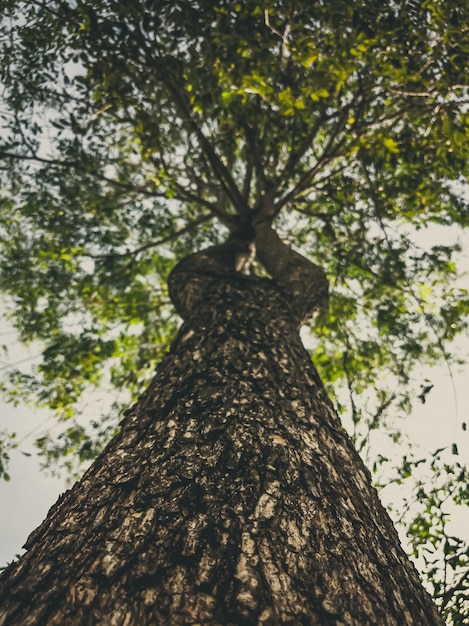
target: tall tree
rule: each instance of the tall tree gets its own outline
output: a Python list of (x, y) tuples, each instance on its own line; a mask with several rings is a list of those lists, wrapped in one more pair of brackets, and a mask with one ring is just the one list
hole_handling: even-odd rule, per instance
[[(355, 453), (332, 415), (316, 375), (299, 346), (296, 334), (302, 318), (320, 303), (321, 272), (283, 245), (270, 226), (272, 222), (325, 268), (333, 287), (329, 310), (317, 320), (315, 360), (329, 383), (343, 376), (350, 391), (356, 443), (380, 423), (387, 406), (409, 404), (411, 370), (418, 361), (449, 355), (445, 344), (464, 328), (469, 298), (453, 286), (455, 245), (420, 249), (412, 243), (412, 231), (432, 224), (466, 226), (469, 214), (455, 184), (467, 177), (467, 103), (468, 17), (465, 2), (342, 2), (209, 3), (189, 1), (85, 2), (4, 0), (2, 31), (3, 138), (0, 151), (6, 180), (2, 198), (3, 245), (0, 286), (14, 301), (14, 320), (24, 340), (39, 339), (44, 345), (43, 360), (34, 373), (13, 372), (14, 394), (25, 390), (69, 420), (82, 393), (102, 380), (137, 396), (166, 347), (175, 327), (164, 285), (174, 261), (232, 234), (227, 244), (183, 261), (173, 273), (172, 299), (187, 323), (145, 395), (123, 428), (83, 480), (53, 511), (28, 553), (3, 584), (19, 584), (9, 607), (20, 624), (33, 587), (44, 597), (33, 614), (58, 622), (104, 618), (111, 603), (133, 623), (155, 620), (272, 623), (298, 619), (310, 623), (439, 623), (402, 552)], [(58, 442), (43, 437), (38, 443), (46, 458), (60, 458), (75, 450), (81, 459), (93, 458), (116, 427), (116, 407), (110, 417), (96, 422), (91, 434), (76, 420)], [(453, 491), (466, 504), (466, 469), (460, 465)], [(369, 416), (356, 401), (366, 388), (374, 388)], [(239, 273), (253, 248), (258, 250), (252, 276)], [(450, 545), (449, 558), (461, 565), (465, 547)], [(96, 514), (93, 540), (82, 529), (84, 519)], [(26, 581), (29, 558), (45, 576)], [(74, 561), (64, 557), (69, 545), (86, 545)], [(378, 387), (384, 369), (398, 391)]]
[(398, 537), (371, 484), (370, 477), (341, 426), (297, 333), (300, 322), (320, 304), (328, 290), (323, 272), (283, 244), (265, 221), (257, 226), (255, 240), (261, 257), (275, 280), (240, 275), (235, 269), (249, 245), (237, 239), (184, 259), (170, 276), (171, 297), (186, 322), (146, 393), (126, 417), (121, 431), (81, 480), (51, 511), (45, 522), (28, 540), (26, 556), (6, 570), (0, 593), (0, 624), (330, 624), (444, 624), (398, 542)]

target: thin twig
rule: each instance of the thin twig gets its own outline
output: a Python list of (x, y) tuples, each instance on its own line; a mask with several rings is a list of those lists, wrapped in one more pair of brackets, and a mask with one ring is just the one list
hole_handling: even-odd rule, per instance
[(169, 242), (190, 231), (194, 228), (210, 220), (214, 216), (205, 214), (194, 220), (190, 222), (184, 227), (166, 236), (159, 240), (150, 242), (141, 246), (130, 252), (126, 253), (134, 257), (141, 252), (150, 248), (159, 246)]

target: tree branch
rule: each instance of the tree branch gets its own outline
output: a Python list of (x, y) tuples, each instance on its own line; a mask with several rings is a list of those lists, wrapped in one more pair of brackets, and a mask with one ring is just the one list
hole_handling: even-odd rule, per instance
[(168, 87), (184, 119), (189, 123), (195, 134), (198, 140), (203, 153), (211, 166), (214, 173), (220, 182), (229, 198), (240, 215), (245, 216), (249, 213), (249, 207), (238, 188), (228, 169), (223, 163), (220, 158), (194, 118), (193, 114), (180, 91), (171, 79), (163, 79), (164, 84)]
[(158, 240), (149, 242), (133, 250), (122, 253), (116, 253), (101, 255), (97, 255), (87, 254), (87, 256), (93, 259), (100, 259), (112, 257), (130, 257), (135, 258), (140, 253), (150, 248), (159, 246), (174, 240), (205, 222), (209, 221), (214, 216), (205, 214), (188, 223), (182, 228), (173, 232), (166, 236)]
[[(113, 179), (97, 171), (90, 170), (78, 161), (62, 161), (55, 159), (50, 159), (33, 155), (20, 155), (12, 153), (0, 151), (0, 158), (11, 158), (18, 160), (34, 161), (42, 164), (69, 167), (73, 166), (82, 171), (89, 174), (113, 187), (132, 193), (140, 194), (150, 198), (161, 198), (168, 199), (167, 194), (150, 190), (147, 183), (139, 186)], [(224, 212), (215, 204), (197, 195), (193, 194), (175, 181), (171, 181), (173, 185), (177, 188), (179, 193), (174, 195), (174, 199), (183, 202), (193, 202), (206, 208), (225, 225), (229, 227), (233, 227), (233, 219), (229, 214)]]
[(299, 162), (313, 142), (319, 131), (323, 123), (331, 117), (327, 116), (324, 110), (316, 120), (307, 136), (296, 150), (291, 153), (287, 162), (281, 174), (280, 181), (280, 186), (290, 179), (291, 176)]
[(328, 141), (321, 154), (312, 168), (303, 174), (298, 182), (291, 191), (290, 191), (276, 203), (276, 214), (280, 211), (282, 207), (290, 202), (296, 197), (299, 192), (304, 191), (306, 187), (314, 177), (317, 172), (329, 162), (339, 157), (338, 151), (346, 141), (344, 136), (334, 146), (334, 143), (341, 132), (346, 122), (349, 110), (353, 103), (342, 109), (341, 114), (333, 131), (330, 136)]
[(135, 257), (138, 254), (150, 248), (159, 246), (169, 242), (176, 239), (180, 236), (190, 231), (196, 227), (212, 219), (212, 215), (205, 214), (187, 224), (182, 228), (173, 232), (165, 237), (156, 241), (152, 241), (145, 244), (125, 254)]
[(252, 157), (249, 153), (247, 156), (246, 166), (246, 170), (244, 179), (243, 184), (243, 189), (242, 193), (244, 198), (247, 203), (249, 202), (249, 198), (251, 187), (252, 177), (254, 166)]
[(465, 591), (465, 586), (464, 584), (469, 577), (469, 569), (467, 569), (457, 581), (457, 582), (444, 592), (441, 597), (441, 601), (440, 610), (444, 609), (448, 603), (454, 595), (456, 591)]

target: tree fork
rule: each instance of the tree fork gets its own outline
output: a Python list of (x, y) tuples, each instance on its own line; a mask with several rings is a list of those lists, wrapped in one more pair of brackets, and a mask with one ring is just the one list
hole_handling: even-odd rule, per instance
[[(5, 571), (0, 582), (0, 625), (147, 625), (156, 624), (251, 625), (304, 624), (372, 626), (442, 626), (442, 621), (398, 541), (398, 536), (371, 483), (369, 475), (341, 425), (297, 332), (305, 311), (315, 309), (327, 286), (320, 270), (289, 250), (270, 228), (256, 234), (260, 259), (273, 274), (273, 280), (243, 275), (236, 271), (237, 243), (206, 250), (181, 262), (170, 276), (170, 293), (185, 322), (149, 387), (123, 421), (121, 431), (73, 488), (65, 493), (52, 508), (43, 524), (27, 539), (27, 553)], [(298, 289), (301, 280), (317, 280), (317, 288)], [(298, 272), (289, 287), (285, 272), (288, 266)]]

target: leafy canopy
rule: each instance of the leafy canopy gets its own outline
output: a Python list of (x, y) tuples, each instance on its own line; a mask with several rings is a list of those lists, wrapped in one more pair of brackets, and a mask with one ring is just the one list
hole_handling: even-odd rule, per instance
[[(226, 229), (245, 222), (267, 201), (273, 203), (278, 228), (296, 247), (325, 267), (333, 287), (329, 308), (315, 324), (315, 360), (325, 380), (349, 391), (349, 400), (336, 392), (338, 408), (349, 412), (358, 447), (365, 446), (369, 432), (383, 425), (390, 408), (408, 410), (412, 395), (424, 398), (430, 385), (412, 373), (420, 363), (451, 358), (448, 344), (466, 327), (469, 296), (455, 286), (457, 246), (452, 235), (469, 222), (469, 210), (460, 187), (468, 178), (469, 122), (467, 71), (469, 64), (469, 17), (465, 0), (325, 0), (214, 2), (187, 0), (32, 0), (0, 0), (1, 110), (0, 288), (8, 297), (10, 315), (23, 341), (38, 341), (42, 347), (42, 361), (27, 370), (11, 369), (5, 387), (14, 401), (28, 399), (51, 408), (67, 425), (57, 440), (45, 434), (37, 443), (47, 464), (75, 456), (82, 461), (92, 458), (115, 430), (122, 388), (135, 398), (168, 345), (177, 323), (167, 297), (164, 279), (177, 259), (225, 236)], [(77, 417), (82, 397), (98, 386), (110, 390), (110, 412), (83, 426)], [(434, 246), (416, 245), (416, 233), (433, 228)]]

